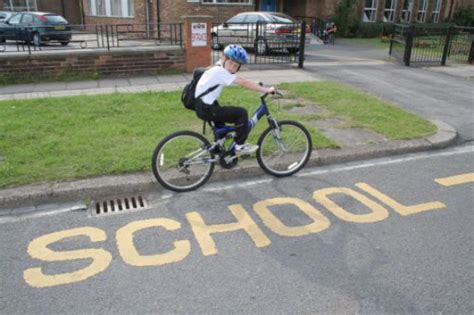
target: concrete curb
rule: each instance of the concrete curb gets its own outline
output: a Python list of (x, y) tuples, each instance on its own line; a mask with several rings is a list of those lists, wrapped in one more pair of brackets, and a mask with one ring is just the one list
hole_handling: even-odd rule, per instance
[[(135, 174), (99, 177), (67, 182), (53, 183), (23, 186), (9, 189), (0, 190), (0, 215), (13, 215), (23, 213), (26, 207), (32, 211), (39, 209), (38, 205), (46, 203), (63, 203), (88, 200), (100, 200), (107, 197), (121, 195), (131, 195), (141, 192), (157, 192), (165, 190), (156, 182), (151, 172)], [(440, 121), (431, 121), (437, 126), (438, 131), (435, 135), (421, 139), (401, 141), (393, 141), (342, 149), (327, 149), (314, 151), (307, 166), (314, 166), (334, 164), (389, 156), (444, 148), (455, 143), (457, 136), (457, 132), (452, 126)], [(222, 181), (264, 174), (255, 159), (244, 161), (236, 168), (232, 170), (217, 169), (211, 178), (212, 182)]]

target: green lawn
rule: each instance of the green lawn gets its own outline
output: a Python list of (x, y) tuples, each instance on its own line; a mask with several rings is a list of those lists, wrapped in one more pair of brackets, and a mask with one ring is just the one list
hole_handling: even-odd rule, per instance
[(353, 44), (363, 45), (368, 46), (372, 46), (378, 48), (389, 49), (390, 45), (390, 41), (388, 40), (383, 41), (381, 38), (340, 38), (341, 41)]
[[(180, 92), (137, 93), (135, 94), (120, 94), (4, 101), (0, 101), (0, 188), (32, 183), (74, 179), (93, 176), (124, 173), (150, 170), (151, 155), (155, 146), (164, 136), (178, 130), (189, 129), (200, 132), (203, 124), (191, 111), (184, 109), (179, 100)], [(327, 107), (333, 115), (349, 116), (353, 124), (367, 127), (395, 139), (420, 137), (434, 132), (435, 127), (425, 121), (391, 106), (385, 104), (380, 100), (362, 92), (331, 82), (318, 82), (299, 84), (284, 84), (284, 88)], [(225, 91), (221, 100), (223, 104), (237, 104), (246, 107), (251, 115), (259, 104), (258, 94), (238, 88), (230, 88)], [(291, 115), (270, 101), (270, 106), (273, 116), (279, 119), (294, 119), (304, 122), (315, 117), (305, 115)], [(316, 148), (336, 147), (334, 143), (317, 130), (306, 124), (311, 133)], [(263, 119), (248, 140), (255, 144), (259, 134), (268, 125)]]

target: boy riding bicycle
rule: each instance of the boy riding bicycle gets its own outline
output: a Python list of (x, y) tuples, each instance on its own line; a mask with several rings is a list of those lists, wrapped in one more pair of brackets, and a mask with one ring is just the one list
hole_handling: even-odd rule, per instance
[[(234, 106), (219, 106), (218, 99), (224, 86), (229, 86), (234, 83), (248, 89), (263, 93), (275, 93), (275, 87), (265, 88), (252, 81), (235, 76), (240, 69), (241, 65), (248, 63), (248, 55), (245, 49), (239, 45), (229, 45), (224, 50), (224, 57), (213, 67), (204, 72), (196, 87), (195, 96), (197, 100), (196, 105), (196, 113), (199, 118), (206, 121), (213, 121), (216, 127), (222, 127), (227, 123), (234, 123), (236, 128), (235, 144), (235, 154), (248, 154), (256, 151), (259, 146), (245, 143), (248, 136), (248, 113), (245, 108)], [(210, 92), (198, 99), (198, 96), (210, 90)], [(213, 89), (216, 85), (218, 87)]]

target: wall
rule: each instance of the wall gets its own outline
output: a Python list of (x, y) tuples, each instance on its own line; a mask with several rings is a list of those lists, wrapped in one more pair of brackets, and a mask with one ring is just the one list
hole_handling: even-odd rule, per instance
[(187, 16), (196, 15), (209, 15), (214, 17), (213, 20), (217, 22), (222, 22), (239, 13), (249, 11), (255, 11), (255, 4), (251, 5), (211, 5), (196, 3), (188, 3), (187, 0), (160, 0), (160, 17), (162, 22), (165, 23), (181, 22), (182, 21), (181, 17), (185, 15)]
[(74, 24), (82, 24), (81, 10), (80, 9), (79, 1), (64, 0), (64, 10), (63, 12), (62, 1), (60, 0), (37, 0), (38, 11), (49, 12), (55, 13), (63, 16), (67, 19), (69, 23)]
[[(148, 8), (148, 15), (152, 18), (151, 23), (156, 24), (158, 21), (158, 10), (160, 13), (160, 23), (171, 23), (182, 22), (182, 16), (187, 15), (212, 15), (215, 21), (224, 21), (240, 12), (251, 11), (255, 11), (255, 4), (249, 5), (206, 5), (198, 3), (188, 3), (187, 0), (159, 0), (159, 2), (155, 0)], [(135, 16), (132, 18), (94, 17), (88, 15), (88, 0), (82, 0), (86, 17), (86, 24), (117, 24), (130, 23), (143, 25), (147, 23), (146, 13), (147, 11), (146, 0), (135, 0), (134, 3)]]
[[(134, 17), (126, 17), (122, 18), (116, 17), (105, 17), (89, 16), (89, 6), (87, 0), (78, 0), (82, 1), (85, 17), (85, 24), (92, 25), (104, 25), (127, 24), (137, 24), (144, 25), (147, 23), (146, 16), (146, 5), (145, 0), (134, 0)], [(154, 22), (156, 24), (156, 18)]]
[(111, 51), (111, 53), (103, 52), (77, 52), (73, 54), (69, 52), (57, 53), (54, 54), (48, 53), (33, 55), (29, 57), (21, 56), (0, 56), (0, 69), (2, 69), (0, 79), (6, 80), (13, 77), (17, 81), (26, 81), (30, 78), (60, 78), (70, 76), (88, 76), (92, 75), (105, 76), (122, 76), (151, 75), (172, 70), (184, 72), (184, 50), (181, 48), (170, 48), (168, 49), (133, 51)]

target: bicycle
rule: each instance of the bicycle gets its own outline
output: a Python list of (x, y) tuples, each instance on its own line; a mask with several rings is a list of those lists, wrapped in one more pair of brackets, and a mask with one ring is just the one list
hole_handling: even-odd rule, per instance
[[(159, 142), (152, 155), (152, 167), (154, 175), (159, 183), (167, 189), (178, 192), (184, 192), (194, 190), (203, 185), (209, 180), (217, 162), (225, 169), (237, 167), (239, 156), (234, 153), (235, 141), (226, 148), (226, 140), (235, 138), (235, 127), (227, 125), (221, 128), (216, 128), (212, 122), (206, 122), (211, 125), (214, 136), (214, 142), (210, 143), (203, 135), (193, 131), (180, 131), (172, 133)], [(266, 116), (269, 126), (261, 134), (257, 143), (259, 147), (256, 153), (258, 163), (265, 172), (276, 177), (289, 176), (297, 172), (305, 166), (312, 152), (312, 139), (307, 129), (301, 124), (295, 121), (285, 120), (279, 122), (271, 116), (270, 112), (265, 100), (269, 93), (260, 96), (260, 105), (248, 122), (250, 133), (262, 117)], [(281, 96), (280, 92), (275, 93)]]

